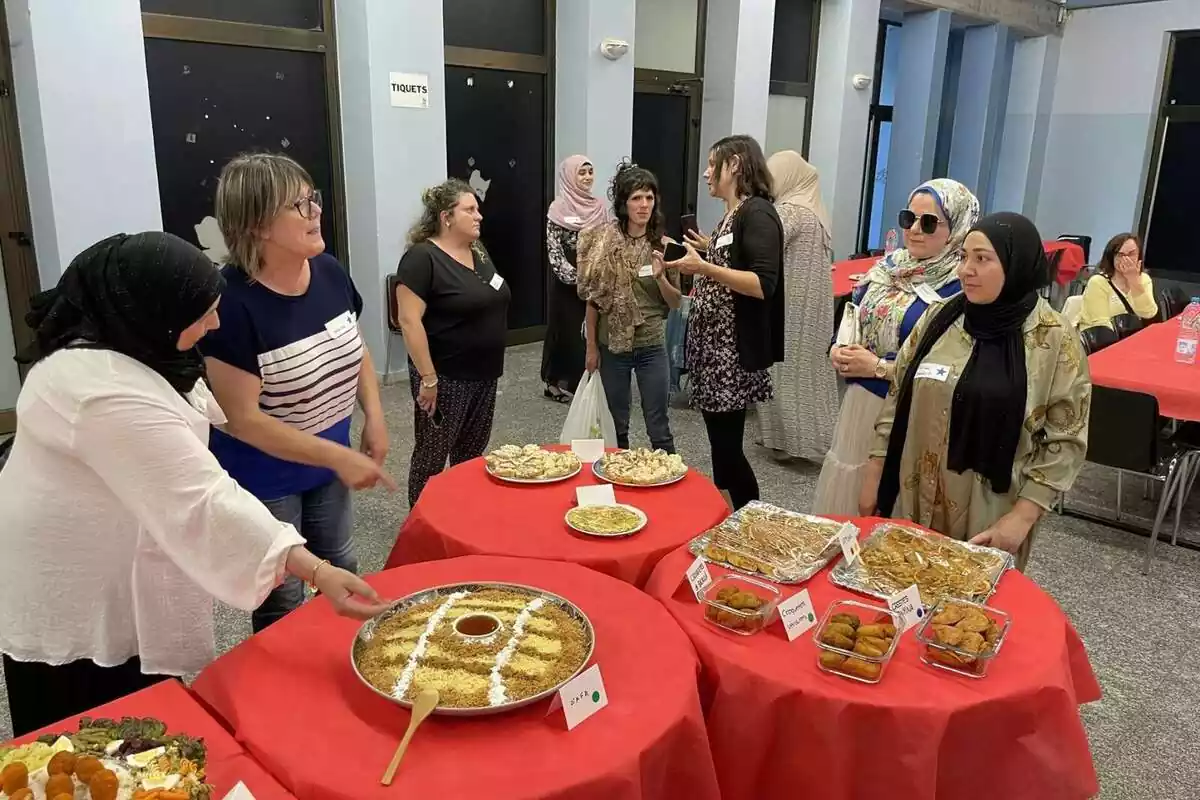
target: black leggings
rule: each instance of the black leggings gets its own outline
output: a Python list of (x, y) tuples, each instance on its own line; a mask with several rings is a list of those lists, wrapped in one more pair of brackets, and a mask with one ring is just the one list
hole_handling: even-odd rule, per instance
[(728, 492), (734, 509), (739, 509), (752, 500), (759, 499), (759, 488), (755, 474), (744, 452), (743, 444), (746, 416), (746, 410), (726, 412), (702, 412), (711, 448), (714, 482), (718, 488)]

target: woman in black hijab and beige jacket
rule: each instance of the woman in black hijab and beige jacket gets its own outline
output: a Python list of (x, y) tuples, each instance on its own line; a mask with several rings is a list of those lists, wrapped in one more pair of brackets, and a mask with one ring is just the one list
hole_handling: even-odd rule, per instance
[(1035, 524), (1060, 494), (1070, 488), (1086, 456), (1091, 387), (1087, 359), (1075, 330), (1036, 293), (1049, 279), (1040, 235), (1033, 223), (1018, 214), (1001, 213), (982, 218), (965, 240), (965, 258), (958, 271), (964, 293), (928, 310), (900, 351), (896, 364), (896, 380), (876, 424), (876, 441), (860, 501), (861, 512), (908, 519), (954, 538), (1013, 552), (1021, 569), (1028, 558)]

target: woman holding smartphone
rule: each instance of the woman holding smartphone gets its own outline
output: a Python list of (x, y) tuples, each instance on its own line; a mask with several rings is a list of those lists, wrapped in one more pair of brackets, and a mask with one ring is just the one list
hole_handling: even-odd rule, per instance
[(400, 324), (409, 358), (409, 378), (414, 401), (415, 442), (408, 483), (410, 505), (415, 505), (428, 479), (444, 469), (448, 458), (451, 466), (481, 456), (490, 440), (498, 378), (502, 375), (510, 290), (479, 240), (482, 218), (477, 197), (468, 184), (454, 178), (422, 193), (423, 214), (409, 234), (409, 247), (399, 265), (397, 295)]

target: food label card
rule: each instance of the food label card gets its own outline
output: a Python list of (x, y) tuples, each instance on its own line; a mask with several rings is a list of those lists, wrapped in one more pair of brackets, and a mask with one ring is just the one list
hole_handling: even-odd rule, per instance
[(687, 571), (686, 576), (689, 583), (698, 602), (701, 600), (704, 592), (712, 583), (712, 579), (706, 563), (703, 558), (697, 557)]
[(578, 506), (611, 506), (616, 504), (614, 489), (611, 484), (589, 486), (581, 486), (576, 488), (576, 498)]
[(222, 800), (255, 800), (254, 796), (243, 782), (239, 781), (235, 786)]
[(572, 452), (584, 463), (592, 463), (599, 460), (604, 456), (605, 444), (603, 439), (572, 439), (571, 444)]
[(851, 523), (848, 522), (843, 524), (835, 535), (835, 537), (839, 543), (844, 557), (848, 566), (853, 564), (858, 558), (860, 551), (860, 547), (858, 541), (858, 529)]
[(913, 584), (906, 589), (889, 597), (888, 606), (899, 618), (900, 623), (898, 633), (902, 633), (918, 623), (923, 617), (925, 612), (917, 585)]
[(807, 589), (804, 589), (789, 598), (778, 606), (779, 614), (789, 641), (793, 641), (815, 625), (817, 621), (811, 600)]
[(547, 716), (561, 706), (563, 710), (568, 730), (572, 730), (582, 722), (608, 705), (608, 699), (598, 663), (592, 666), (562, 686), (555, 696), (551, 703)]

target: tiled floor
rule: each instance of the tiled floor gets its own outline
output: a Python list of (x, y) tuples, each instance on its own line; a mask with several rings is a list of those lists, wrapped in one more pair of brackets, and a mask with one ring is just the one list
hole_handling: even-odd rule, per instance
[[(1081, 633), (1105, 693), (1104, 699), (1082, 709), (1106, 800), (1193, 800), (1200, 795), (1200, 652), (1191, 640), (1200, 635), (1200, 553), (1162, 545), (1151, 577), (1140, 570), (1145, 539), (1091, 523), (1055, 515), (1043, 522), (1028, 573), (1060, 602)], [(542, 400), (538, 374), (540, 345), (510, 349), (498, 403), (493, 442), (556, 441), (567, 407)], [(381, 567), (407, 510), (404, 493), (369, 492), (356, 497), (356, 538), (364, 570), (375, 570)], [(803, 511), (809, 505), (819, 467), (804, 463), (778, 464), (760, 448), (747, 445), (766, 500)], [(398, 384), (384, 389), (393, 446), (388, 465), (403, 486), (412, 443), (411, 410), (407, 384)], [(707, 442), (698, 413), (678, 408), (671, 413), (676, 444), (688, 463), (707, 473), (709, 467)], [(1087, 467), (1070, 502), (1111, 508), (1115, 483), (1105, 470)], [(249, 635), (248, 615), (222, 608), (219, 612), (220, 647), (225, 650)], [(1143, 500), (1140, 481), (1126, 481), (1125, 511), (1148, 517), (1153, 505)], [(1194, 500), (1186, 509), (1182, 535), (1200, 543), (1200, 504)], [(0, 739), (7, 731), (7, 699), (0, 690)], [(644, 430), (635, 412), (634, 439), (644, 438)]]

